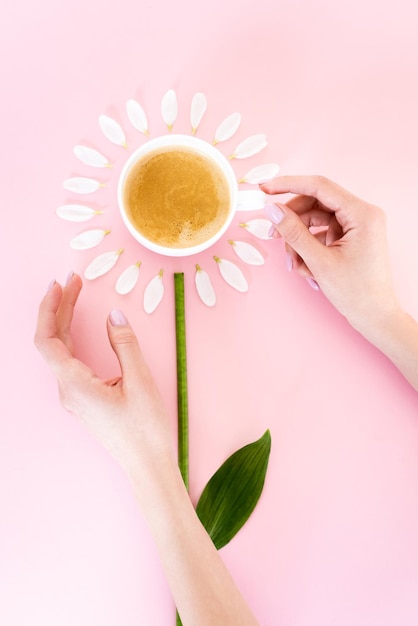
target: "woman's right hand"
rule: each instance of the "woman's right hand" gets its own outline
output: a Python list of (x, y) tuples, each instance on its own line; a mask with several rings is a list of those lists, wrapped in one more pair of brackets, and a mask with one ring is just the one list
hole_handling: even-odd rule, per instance
[(261, 189), (266, 193), (275, 196), (286, 193), (298, 194), (286, 204), (277, 202), (264, 208), (274, 225), (276, 234), (284, 239), (287, 253), (287, 266), (306, 278), (313, 287), (321, 290), (335, 307), (345, 316), (352, 326), (379, 349), (392, 361), (414, 388), (418, 390), (418, 323), (402, 309), (397, 299), (392, 281), (386, 233), (386, 220), (382, 210), (361, 200), (336, 184), (320, 176), (284, 176), (262, 185)]
[[(285, 240), (288, 268), (293, 269), (306, 278), (313, 287), (320, 288), (330, 301), (349, 321), (357, 329), (367, 335), (369, 328), (377, 325), (399, 308), (392, 281), (386, 235), (385, 215), (382, 210), (361, 200), (336, 184), (320, 176), (284, 176), (262, 185), (261, 189), (272, 196), (289, 193), (298, 194), (286, 204), (278, 203), (269, 205), (265, 209), (277, 232)], [(310, 228), (322, 230), (313, 234)]]

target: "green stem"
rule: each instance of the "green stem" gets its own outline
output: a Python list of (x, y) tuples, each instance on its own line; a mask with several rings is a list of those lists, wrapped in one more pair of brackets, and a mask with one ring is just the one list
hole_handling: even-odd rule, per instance
[[(174, 273), (175, 300), (176, 347), (177, 371), (177, 391), (178, 413), (178, 462), (181, 474), (187, 490), (189, 489), (189, 452), (188, 429), (188, 398), (187, 375), (186, 340), (185, 312), (184, 299), (184, 273)], [(183, 626), (178, 612), (176, 612), (176, 626)]]
[(186, 344), (185, 310), (184, 301), (184, 273), (174, 273), (175, 295), (176, 346), (177, 368), (177, 390), (178, 412), (178, 460), (180, 471), (187, 489), (189, 488), (189, 457), (188, 434), (188, 408), (187, 373)]

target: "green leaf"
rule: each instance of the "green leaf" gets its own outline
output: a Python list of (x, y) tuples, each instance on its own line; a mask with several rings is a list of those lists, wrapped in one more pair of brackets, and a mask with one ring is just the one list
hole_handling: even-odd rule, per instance
[(211, 478), (202, 493), (196, 508), (197, 514), (216, 547), (220, 549), (232, 539), (245, 523), (253, 511), (262, 493), (267, 469), (271, 446), (271, 438), (270, 433), (268, 429), (261, 438), (254, 442), (245, 446), (237, 451), (228, 458)]

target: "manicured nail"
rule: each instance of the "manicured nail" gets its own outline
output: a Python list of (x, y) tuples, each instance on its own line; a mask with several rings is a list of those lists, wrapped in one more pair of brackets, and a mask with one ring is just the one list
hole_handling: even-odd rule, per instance
[(275, 226), (276, 225), (272, 224), (271, 225), (268, 232), (268, 238), (272, 238), (276, 230)]
[(72, 279), (74, 275), (74, 272), (72, 271), (70, 271), (67, 277), (65, 282), (65, 286), (67, 286), (70, 282)]
[(113, 310), (112, 310), (109, 316), (110, 321), (113, 326), (124, 326), (128, 325), (128, 321), (123, 312), (117, 309)]
[(284, 212), (275, 204), (270, 204), (272, 205), (267, 205), (263, 208), (266, 214), (273, 223), (277, 225), (281, 222), (284, 216)]
[(287, 270), (290, 272), (293, 270), (293, 260), (290, 254), (288, 253), (286, 253), (285, 261)]
[(54, 278), (53, 281), (52, 279), (48, 286), (46, 294), (47, 293), (49, 293), (53, 287), (55, 285), (56, 281)]
[(306, 280), (310, 287), (315, 290), (319, 292), (320, 288), (318, 284), (314, 279), (310, 277), (306, 277)]

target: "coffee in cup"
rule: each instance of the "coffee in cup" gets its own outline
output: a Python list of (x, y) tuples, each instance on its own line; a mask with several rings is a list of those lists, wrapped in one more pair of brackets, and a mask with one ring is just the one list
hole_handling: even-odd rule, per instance
[(198, 138), (180, 135), (167, 135), (148, 142), (133, 154), (126, 164), (119, 181), (119, 203), (125, 223), (136, 239), (154, 251), (173, 256), (181, 256), (193, 254), (209, 247), (225, 232), (233, 216), (237, 189), (236, 178), (228, 161), (216, 148)]

